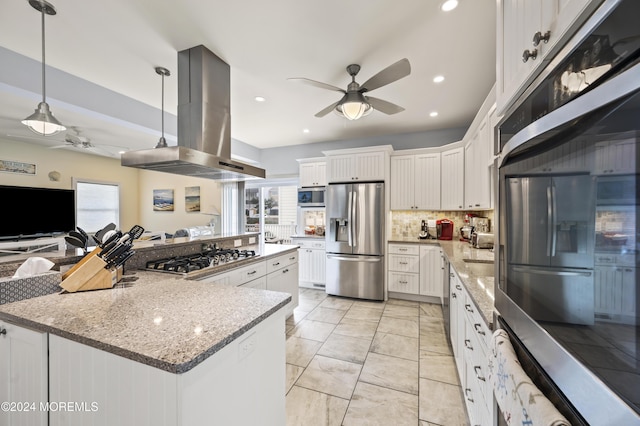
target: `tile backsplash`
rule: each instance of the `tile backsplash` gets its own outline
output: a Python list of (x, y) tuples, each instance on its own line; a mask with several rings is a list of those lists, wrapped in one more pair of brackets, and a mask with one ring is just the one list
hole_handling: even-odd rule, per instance
[(464, 218), (465, 214), (474, 214), (481, 217), (489, 217), (491, 229), (493, 233), (494, 223), (494, 210), (482, 211), (416, 211), (391, 211), (391, 239), (399, 239), (415, 237), (419, 234), (422, 220), (435, 219), (448, 219), (454, 222), (454, 239), (460, 238), (460, 228), (464, 223)]

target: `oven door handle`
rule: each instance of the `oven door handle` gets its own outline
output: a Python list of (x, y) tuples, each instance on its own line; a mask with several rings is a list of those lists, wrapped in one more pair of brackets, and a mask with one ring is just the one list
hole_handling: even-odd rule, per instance
[(551, 221), (550, 230), (551, 244), (550, 257), (555, 257), (556, 253), (557, 237), (557, 212), (556, 193), (556, 189), (552, 182), (550, 189), (551, 201)]
[(542, 268), (528, 267), (513, 267), (513, 272), (527, 273), (531, 273), (543, 275), (568, 276), (579, 276), (590, 277), (593, 273), (589, 271), (582, 271), (560, 270), (554, 270)]
[(546, 253), (547, 257), (551, 256), (552, 247), (553, 231), (553, 211), (552, 188), (551, 186), (546, 187), (547, 209), (547, 226)]

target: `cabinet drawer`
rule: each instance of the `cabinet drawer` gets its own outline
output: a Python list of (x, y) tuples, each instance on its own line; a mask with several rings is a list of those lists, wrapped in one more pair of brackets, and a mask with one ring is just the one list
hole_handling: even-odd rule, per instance
[(266, 270), (267, 274), (282, 268), (293, 264), (298, 262), (298, 255), (297, 251), (292, 252), (277, 256), (266, 260)]
[(419, 273), (420, 271), (419, 264), (420, 266), (420, 260), (419, 256), (403, 255), (393, 254), (389, 254), (389, 270), (392, 271), (402, 272)]
[(262, 276), (262, 277), (252, 280), (241, 285), (241, 287), (250, 288), (261, 289), (266, 290), (267, 286), (266, 284), (267, 280), (266, 276)]
[(298, 245), (301, 249), (325, 249), (325, 240), (323, 239), (296, 239), (292, 240), (294, 244)]
[(406, 273), (396, 272), (389, 272), (389, 291), (413, 294), (419, 294), (419, 274)]
[(388, 249), (390, 254), (414, 255), (419, 256), (419, 245), (405, 245), (389, 244)]
[(265, 262), (257, 262), (250, 265), (240, 268), (234, 271), (234, 278), (236, 278), (239, 286), (255, 279), (266, 275), (266, 266)]
[(465, 289), (464, 292), (464, 307), (466, 319), (474, 333), (482, 351), (486, 354), (488, 350), (490, 335), (488, 327), (481, 315), (478, 311), (477, 307)]

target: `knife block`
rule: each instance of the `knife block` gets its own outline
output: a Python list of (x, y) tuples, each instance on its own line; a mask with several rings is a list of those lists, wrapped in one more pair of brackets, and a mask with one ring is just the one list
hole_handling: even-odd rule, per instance
[(62, 276), (63, 280), (60, 285), (66, 292), (73, 292), (111, 288), (118, 282), (121, 277), (121, 267), (114, 270), (109, 270), (105, 269), (106, 264), (103, 259), (97, 255), (101, 252), (101, 248), (96, 248)]

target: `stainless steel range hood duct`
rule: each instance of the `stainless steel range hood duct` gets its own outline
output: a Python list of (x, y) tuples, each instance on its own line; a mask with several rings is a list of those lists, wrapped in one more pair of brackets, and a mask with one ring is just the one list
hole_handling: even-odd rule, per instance
[(132, 151), (124, 153), (121, 158), (122, 166), (132, 167), (183, 175), (219, 180), (243, 180), (265, 177), (266, 170), (230, 159), (231, 138), (230, 133), (230, 66), (205, 47), (201, 45), (196, 47), (178, 52), (178, 146)]

